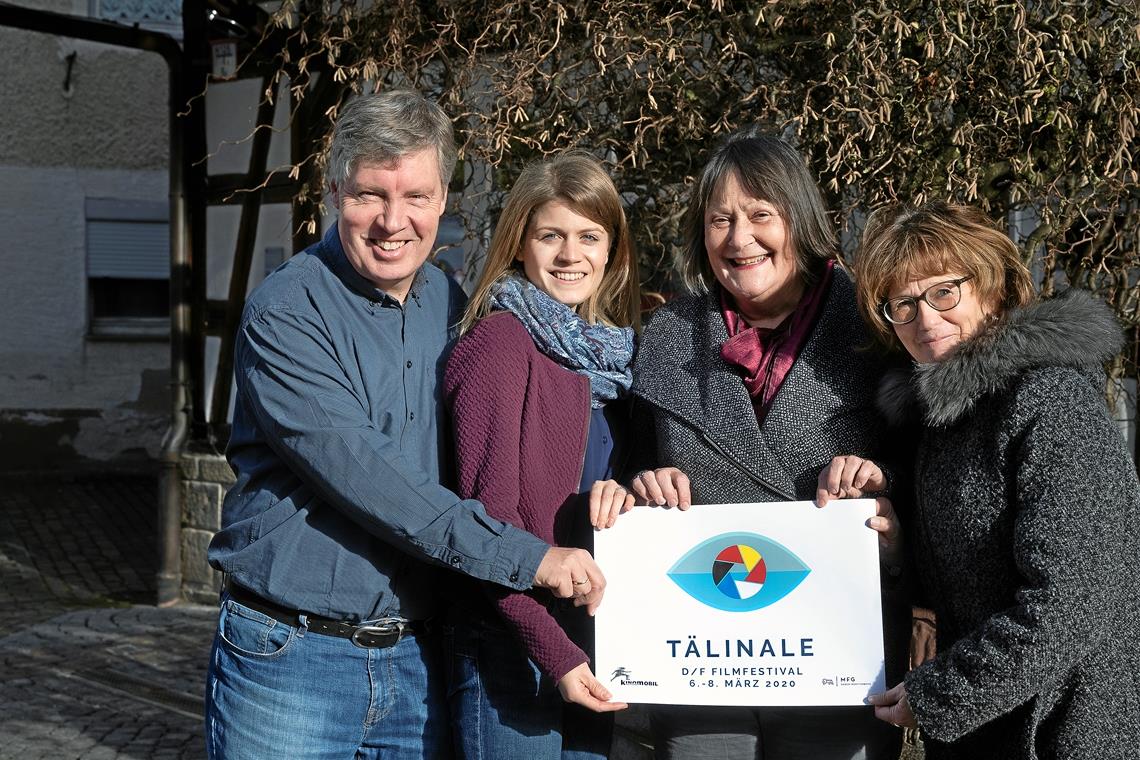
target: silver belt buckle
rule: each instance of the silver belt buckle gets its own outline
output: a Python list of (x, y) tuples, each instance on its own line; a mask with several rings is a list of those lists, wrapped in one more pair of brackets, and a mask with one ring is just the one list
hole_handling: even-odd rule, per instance
[(368, 643), (365, 637), (374, 636), (378, 637), (395, 635), (395, 640), (381, 646), (386, 647), (394, 646), (401, 640), (407, 623), (403, 618), (384, 618), (368, 625), (358, 626), (352, 635), (351, 640), (353, 644), (361, 648), (375, 648), (375, 645)]

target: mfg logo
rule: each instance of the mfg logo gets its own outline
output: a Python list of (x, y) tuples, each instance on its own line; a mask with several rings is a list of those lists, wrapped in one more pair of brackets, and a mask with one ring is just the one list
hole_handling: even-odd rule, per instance
[(793, 552), (774, 540), (753, 533), (727, 533), (706, 540), (685, 554), (667, 573), (670, 579), (693, 598), (710, 607), (731, 612), (749, 612), (771, 605), (791, 593), (811, 571)]

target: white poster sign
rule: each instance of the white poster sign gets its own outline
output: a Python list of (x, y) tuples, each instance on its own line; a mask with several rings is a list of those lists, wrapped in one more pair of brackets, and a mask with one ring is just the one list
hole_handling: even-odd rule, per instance
[(873, 499), (834, 501), (821, 510), (809, 502), (693, 506), (689, 511), (637, 508), (619, 517), (614, 528), (595, 533), (595, 555), (607, 579), (607, 588), (596, 618), (596, 673), (619, 702), (708, 705), (860, 705), (867, 695), (885, 690), (877, 533), (865, 525), (875, 512)]

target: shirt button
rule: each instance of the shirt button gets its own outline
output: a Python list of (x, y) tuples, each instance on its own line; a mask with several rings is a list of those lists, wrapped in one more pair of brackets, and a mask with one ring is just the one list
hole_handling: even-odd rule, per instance
[(511, 575), (509, 579), (512, 583), (518, 582), (519, 578), (519, 574), (517, 570), (511, 574)]
[(409, 416), (409, 419), (413, 421), (414, 421), (415, 417), (415, 413), (413, 412), (411, 412)]
[(412, 366), (412, 361), (410, 360), (409, 359), (406, 363), (406, 367), (410, 369)]
[(455, 566), (458, 566), (462, 561), (460, 555), (453, 555), (450, 559), (450, 563)]
[(602, 438), (602, 443), (604, 444), (608, 444), (608, 437), (604, 436)]

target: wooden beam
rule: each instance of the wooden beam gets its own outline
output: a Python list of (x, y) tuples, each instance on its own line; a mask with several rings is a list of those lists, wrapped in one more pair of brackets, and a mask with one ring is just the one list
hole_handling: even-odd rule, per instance
[[(233, 352), (237, 327), (244, 307), (262, 200), (262, 190), (254, 189), (242, 194), (242, 206), (228, 293), (225, 323), (221, 335), (221, 343), (214, 380), (209, 420), (210, 426), (227, 423), (233, 369)], [(247, 187), (254, 185), (253, 179), (265, 176), (269, 147), (273, 133), (272, 126), (275, 102), (264, 94), (272, 84), (272, 77), (268, 75), (262, 79), (261, 95), (252, 142)]]

